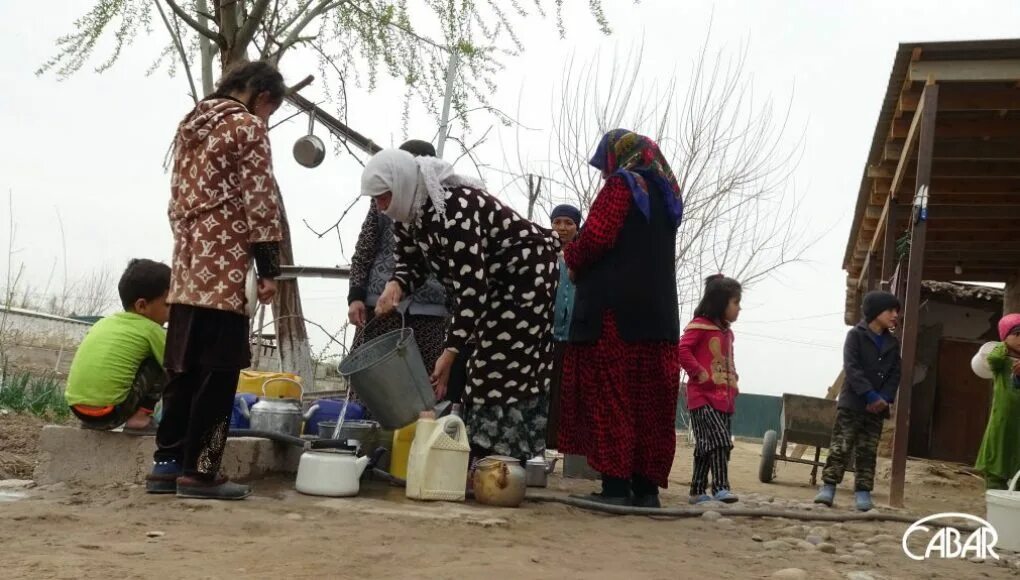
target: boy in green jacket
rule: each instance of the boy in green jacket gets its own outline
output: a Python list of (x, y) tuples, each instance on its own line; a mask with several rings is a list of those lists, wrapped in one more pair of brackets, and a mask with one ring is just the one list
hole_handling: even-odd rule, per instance
[(171, 270), (167, 265), (147, 259), (133, 259), (119, 281), (118, 290), (125, 311), (102, 319), (92, 327), (77, 350), (70, 369), (65, 396), (67, 403), (84, 428), (108, 430), (124, 425), (125, 431), (137, 434), (155, 434), (155, 425), (151, 416), (166, 384), (166, 376), (162, 366), (167, 332), (163, 328), (169, 317), (169, 308), (166, 301), (170, 283)]

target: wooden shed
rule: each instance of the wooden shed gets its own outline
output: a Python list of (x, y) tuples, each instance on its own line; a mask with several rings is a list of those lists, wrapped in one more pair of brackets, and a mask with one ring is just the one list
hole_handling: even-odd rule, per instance
[(883, 288), (896, 292), (904, 304), (902, 336), (904, 369), (897, 405), (890, 502), (902, 506), (912, 391), (917, 350), (922, 280), (1006, 283), (1005, 309), (1020, 309), (1020, 43), (1020, 39), (900, 44), (863, 173), (843, 266), (847, 274), (846, 320), (849, 325), (857, 321), (861, 297), (869, 290)]

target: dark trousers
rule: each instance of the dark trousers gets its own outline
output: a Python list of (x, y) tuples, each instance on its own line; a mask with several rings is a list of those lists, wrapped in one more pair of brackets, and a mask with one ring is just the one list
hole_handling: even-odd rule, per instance
[(229, 419), (241, 369), (224, 370), (200, 369), (179, 373), (170, 372), (170, 379), (163, 396), (163, 415), (157, 435), (156, 461), (175, 460), (180, 464), (184, 475), (212, 481), (218, 475), (229, 429)]
[(154, 457), (157, 462), (176, 460), (185, 475), (209, 481), (218, 476), (229, 428), (229, 421), (240, 372), (250, 364), (247, 317), (230, 312), (176, 304), (171, 307), (167, 336), (165, 363), (170, 380), (163, 394), (163, 413), (156, 439), (157, 447)]
[(823, 473), (824, 484), (837, 485), (842, 482), (844, 474), (854, 456), (855, 491), (873, 491), (877, 451), (881, 437), (883, 425), (883, 415), (841, 408), (837, 412), (829, 453)]
[(558, 449), (558, 435), (560, 424), (562, 392), (562, 384), (563, 366), (567, 342), (554, 342), (554, 353), (552, 377), (550, 388), (550, 398), (549, 413), (546, 432), (546, 443), (548, 449)]
[(443, 399), (452, 403), (462, 403), (463, 394), (465, 390), (467, 381), (467, 363), (473, 354), (475, 347), (473, 343), (467, 343), (460, 349), (451, 368), (446, 394)]
[(162, 366), (152, 357), (148, 357), (141, 363), (125, 400), (115, 406), (111, 412), (105, 415), (97, 416), (86, 415), (71, 407), (72, 413), (82, 422), (83, 426), (90, 429), (105, 430), (113, 429), (123, 424), (141, 408), (151, 412), (159, 401), (167, 384), (167, 376)]

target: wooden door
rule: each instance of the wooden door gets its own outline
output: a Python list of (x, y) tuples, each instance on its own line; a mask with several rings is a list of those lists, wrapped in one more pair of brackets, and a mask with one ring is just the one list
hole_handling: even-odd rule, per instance
[(976, 458), (989, 416), (992, 392), (991, 381), (978, 378), (971, 369), (970, 361), (982, 343), (942, 339), (940, 343), (937, 369), (936, 388), (932, 422), (931, 459), (957, 462), (972, 465)]

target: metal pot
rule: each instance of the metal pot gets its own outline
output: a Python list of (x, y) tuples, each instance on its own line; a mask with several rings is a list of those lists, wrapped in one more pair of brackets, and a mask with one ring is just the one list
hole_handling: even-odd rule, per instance
[[(373, 446), (378, 442), (376, 434), (380, 427), (378, 421), (348, 420), (343, 423), (338, 439), (347, 441), (349, 445), (361, 448), (367, 453), (371, 454), (375, 448), (364, 449), (364, 445)], [(320, 421), (318, 425), (319, 439), (332, 438), (336, 425), (336, 421)]]
[(302, 165), (309, 168), (314, 168), (321, 164), (325, 157), (326, 153), (326, 148), (324, 142), (318, 137), (313, 134), (315, 118), (315, 109), (310, 110), (308, 135), (302, 136), (294, 143), (293, 154), (297, 162)]
[(526, 472), (520, 461), (512, 457), (498, 456), (489, 456), (479, 461), (475, 469), (472, 480), (475, 499), (480, 503), (500, 507), (517, 507), (523, 502), (526, 491)]
[(278, 378), (272, 378), (263, 383), (263, 398), (253, 405), (249, 411), (250, 419), (250, 429), (258, 431), (266, 431), (284, 434), (300, 438), (302, 423), (317, 409), (313, 408), (306, 413), (302, 413), (301, 399), (283, 398), (271, 398), (265, 395), (265, 384), (274, 381), (289, 381), (301, 388), (301, 384), (290, 379)]
[(538, 456), (527, 461), (526, 466), (526, 483), (527, 487), (547, 487), (548, 483), (548, 475), (554, 471), (558, 458), (554, 458), (551, 462), (547, 462), (543, 456)]

